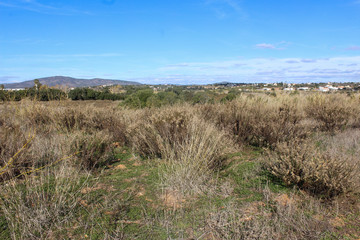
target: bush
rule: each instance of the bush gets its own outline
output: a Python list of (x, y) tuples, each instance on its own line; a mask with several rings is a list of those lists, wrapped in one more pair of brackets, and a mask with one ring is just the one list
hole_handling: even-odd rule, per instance
[(90, 134), (79, 133), (74, 136), (73, 147), (72, 151), (75, 153), (79, 160), (79, 164), (83, 167), (87, 169), (91, 169), (105, 166), (107, 164), (112, 161), (113, 153), (113, 147), (111, 139), (108, 133), (101, 131), (90, 135)]
[(337, 195), (356, 191), (359, 184), (359, 179), (358, 177), (360, 173), (358, 163), (356, 156), (352, 156), (347, 154), (333, 154), (325, 150), (321, 150), (315, 146), (315, 143), (310, 141), (304, 142), (294, 141), (292, 142), (279, 144), (274, 151), (268, 151), (264, 160), (265, 167), (270, 173), (284, 181), (288, 185), (295, 185), (314, 194), (320, 194), (326, 197), (332, 197)]
[(131, 143), (134, 149), (144, 157), (158, 157), (165, 160), (164, 170), (161, 174), (163, 188), (183, 194), (195, 193), (204, 191), (212, 171), (222, 165), (226, 149), (231, 149), (233, 145), (232, 141), (228, 137), (223, 131), (217, 129), (213, 124), (202, 119), (187, 105), (180, 107), (165, 107), (152, 112), (148, 111), (143, 112), (144, 116), (139, 116), (140, 120), (132, 126), (128, 134)]
[(316, 95), (308, 98), (308, 100), (306, 108), (306, 112), (309, 117), (314, 119), (320, 123), (321, 130), (330, 131), (335, 131), (340, 129), (344, 129), (348, 124), (351, 119), (356, 115), (356, 108), (358, 108), (354, 100), (346, 96), (340, 95), (330, 94), (332, 95)]
[(307, 135), (308, 127), (303, 124), (302, 106), (296, 100), (296, 98), (290, 99), (287, 97), (278, 98), (264, 97), (255, 97), (251, 95), (247, 96), (241, 96), (230, 103), (217, 105), (207, 105), (198, 107), (205, 119), (210, 119), (221, 129), (227, 131), (230, 135), (235, 136), (240, 144), (246, 143), (257, 146), (267, 146), (274, 147), (277, 143), (289, 141), (296, 138), (303, 138)]

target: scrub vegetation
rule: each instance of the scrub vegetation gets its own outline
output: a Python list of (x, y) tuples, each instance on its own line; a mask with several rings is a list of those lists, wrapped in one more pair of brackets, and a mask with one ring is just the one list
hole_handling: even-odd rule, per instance
[[(28, 99), (0, 103), (0, 239), (360, 239), (360, 96), (356, 94), (320, 94), (316, 93), (282, 94), (247, 93), (225, 96), (209, 102), (203, 93), (174, 92), (155, 95), (147, 89), (131, 93), (120, 101), (74, 101), (70, 100), (40, 101)], [(85, 92), (72, 92), (74, 97)], [(188, 96), (191, 101), (180, 101)]]

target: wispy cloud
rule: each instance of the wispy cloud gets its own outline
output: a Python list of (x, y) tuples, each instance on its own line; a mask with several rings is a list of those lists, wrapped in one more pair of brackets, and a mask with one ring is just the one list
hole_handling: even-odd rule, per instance
[(17, 9), (35, 12), (43, 14), (58, 15), (76, 15), (80, 14), (85, 15), (90, 15), (91, 13), (87, 11), (78, 10), (71, 7), (65, 6), (56, 6), (39, 3), (37, 0), (0, 0), (0, 6)]
[(50, 55), (44, 55), (42, 56), (55, 57), (117, 57), (124, 56), (124, 54), (118, 53), (102, 53), (96, 54), (87, 53), (83, 54), (72, 54), (56, 55), (58, 54)]
[(351, 46), (347, 48), (346, 49), (346, 50), (353, 51), (360, 51), (360, 46)]
[(241, 5), (239, 0), (205, 0), (205, 4), (208, 6), (211, 6), (217, 17), (221, 19), (227, 17), (233, 13), (243, 18), (245, 18), (248, 16)]
[(10, 61), (12, 60), (19, 61), (22, 59), (26, 61), (28, 60), (37, 61), (45, 61), (43, 62), (54, 60), (63, 60), (81, 58), (81, 59), (86, 58), (94, 58), (99, 57), (103, 58), (120, 57), (125, 56), (123, 55), (125, 54), (113, 52), (115, 53), (108, 52), (110, 53), (84, 53), (64, 54), (30, 54), (12, 55), (7, 57), (3, 57), (2, 61)]
[(263, 43), (259, 43), (261, 44), (256, 44), (255, 47), (261, 49), (276, 49), (276, 48), (273, 44)]
[(260, 49), (267, 49), (282, 50), (286, 49), (286, 47), (290, 45), (290, 43), (285, 41), (282, 41), (274, 44), (268, 43), (260, 43), (255, 45), (255, 48)]
[(222, 0), (222, 1), (233, 9), (237, 12), (243, 14), (243, 10), (238, 1), (234, 0)]

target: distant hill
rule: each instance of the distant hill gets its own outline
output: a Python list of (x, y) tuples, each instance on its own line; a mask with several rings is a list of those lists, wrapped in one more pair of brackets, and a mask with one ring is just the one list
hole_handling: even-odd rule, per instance
[[(140, 85), (140, 83), (136, 82), (120, 80), (115, 80), (95, 78), (91, 79), (79, 79), (70, 77), (60, 76), (54, 76), (52, 77), (38, 78), (41, 84), (44, 84), (48, 86), (53, 87), (57, 85), (61, 85), (71, 87), (87, 87), (91, 86), (110, 85)], [(24, 82), (4, 84), (5, 88), (29, 88), (34, 86), (34, 80), (30, 80), (28, 81), (24, 81)]]

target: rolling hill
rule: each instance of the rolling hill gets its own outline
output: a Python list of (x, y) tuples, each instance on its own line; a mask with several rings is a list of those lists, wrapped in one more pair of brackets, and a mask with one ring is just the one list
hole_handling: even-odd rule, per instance
[[(104, 85), (140, 85), (141, 83), (129, 81), (119, 80), (103, 79), (99, 78), (87, 79), (79, 79), (70, 77), (60, 76), (54, 76), (52, 77), (38, 78), (38, 79), (42, 85), (43, 84), (53, 87), (57, 85), (61, 85), (71, 87), (84, 87)], [(30, 80), (28, 81), (24, 81), (24, 82), (4, 84), (5, 88), (11, 89), (16, 88), (29, 88), (34, 86), (34, 80)]]

